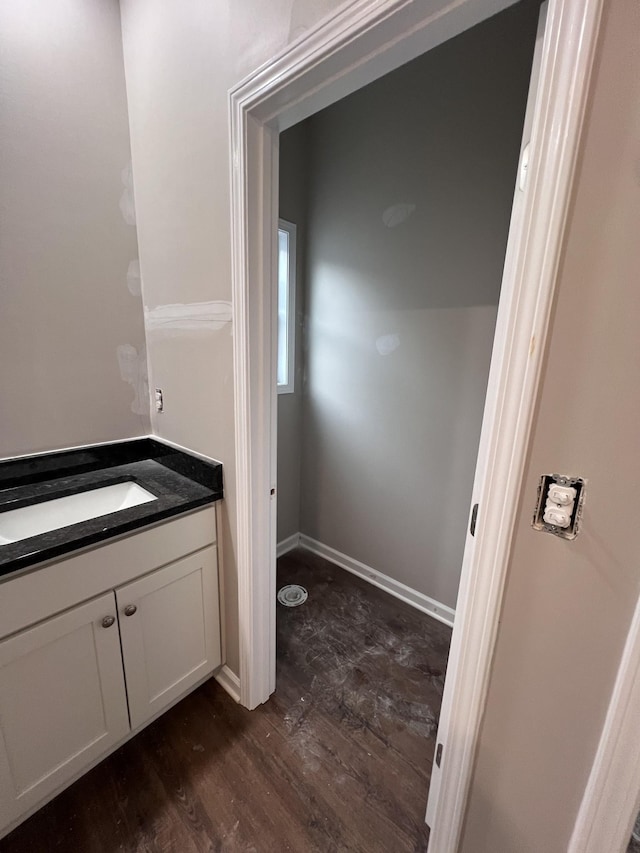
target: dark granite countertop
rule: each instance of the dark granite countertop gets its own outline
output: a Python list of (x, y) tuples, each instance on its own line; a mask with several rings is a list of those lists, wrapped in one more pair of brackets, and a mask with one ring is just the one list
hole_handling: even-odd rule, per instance
[(0, 532), (3, 512), (38, 503), (128, 481), (137, 483), (157, 498), (151, 501), (0, 546), (0, 579), (22, 569), (78, 550), (211, 503), (223, 497), (221, 463), (210, 463), (151, 439), (139, 439), (110, 445), (103, 445), (0, 462)]

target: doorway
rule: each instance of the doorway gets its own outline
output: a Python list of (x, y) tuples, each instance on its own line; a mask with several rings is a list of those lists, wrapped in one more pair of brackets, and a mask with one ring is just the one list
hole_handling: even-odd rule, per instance
[[(278, 271), (278, 411), (277, 554), (298, 546), (326, 559), (452, 628), (454, 621), (506, 249), (523, 138), (540, 4), (528, 1), (510, 7), (283, 132), (280, 137)], [(433, 649), (440, 647), (442, 632), (425, 617), (409, 643), (404, 629), (373, 632), (382, 645), (374, 651), (358, 640), (357, 615), (362, 606), (376, 610), (363, 591), (353, 590), (353, 644), (341, 645), (333, 666), (341, 674), (351, 665), (367, 672), (367, 651), (385, 653), (390, 664), (418, 675), (423, 645), (415, 646), (416, 636), (433, 637)], [(428, 728), (429, 748), (410, 740), (415, 719), (404, 719), (416, 696), (408, 677), (405, 698), (397, 688), (386, 700), (386, 715), (406, 730), (406, 741), (412, 756), (421, 755), (426, 774), (434, 762), (436, 729)], [(332, 636), (348, 637), (348, 617), (337, 599), (334, 615), (320, 607), (315, 638), (324, 648)], [(303, 553), (279, 562), (278, 588), (300, 575), (318, 589)], [(377, 685), (365, 678), (356, 705), (371, 710), (370, 728), (384, 737), (375, 691)], [(424, 715), (439, 720), (442, 683), (422, 697)], [(283, 634), (282, 623), (298, 624), (278, 605), (278, 661), (291, 642)], [(443, 676), (440, 654), (422, 664)], [(354, 703), (354, 685), (344, 695), (345, 714)], [(317, 682), (331, 684), (331, 674), (318, 669)], [(313, 666), (318, 666), (323, 652), (318, 647)], [(516, 209), (524, 190), (516, 187)], [(318, 705), (311, 691), (308, 706)], [(407, 659), (396, 656), (401, 645)]]
[[(232, 179), (237, 460), (239, 489), (238, 510), (238, 549), (242, 702), (251, 708), (267, 698), (274, 686), (275, 638), (275, 415), (275, 319), (271, 281), (275, 281), (276, 263), (272, 237), (277, 219), (277, 140), (278, 132), (497, 11), (487, 3), (466, 3), (429, 9), (392, 3), (343, 9), (275, 62), (231, 93), (232, 148), (235, 162)], [(501, 300), (473, 495), (481, 506), (474, 542), (467, 539), (444, 705), (452, 738), (446, 736), (437, 820), (431, 842), (434, 850), (452, 850), (459, 830), (485, 692), (509, 549), (510, 538), (544, 344), (598, 22), (598, 3), (573, 4), (565, 0), (552, 0), (541, 63), (540, 92), (534, 112), (528, 188), (522, 214), (524, 235), (507, 255), (505, 266), (506, 289)]]
[(402, 596), (449, 625), (453, 624), (520, 150), (540, 4), (521, 2), (397, 69), (281, 134), (279, 171), (278, 424), (277, 542), (280, 552), (301, 533), (306, 545), (357, 570), (358, 563), (393, 594)]

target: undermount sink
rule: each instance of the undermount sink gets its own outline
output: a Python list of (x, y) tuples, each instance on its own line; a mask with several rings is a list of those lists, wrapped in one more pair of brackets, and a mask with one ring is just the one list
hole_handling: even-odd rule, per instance
[(0, 545), (8, 544), (115, 512), (137, 506), (158, 499), (154, 495), (136, 483), (127, 481), (37, 503), (0, 513)]

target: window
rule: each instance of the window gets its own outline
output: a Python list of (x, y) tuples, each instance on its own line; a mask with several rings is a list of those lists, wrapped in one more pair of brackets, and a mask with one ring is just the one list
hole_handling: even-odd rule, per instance
[(294, 389), (295, 330), (296, 250), (296, 226), (284, 220), (279, 220), (278, 235), (278, 334), (277, 361), (277, 393), (293, 393)]

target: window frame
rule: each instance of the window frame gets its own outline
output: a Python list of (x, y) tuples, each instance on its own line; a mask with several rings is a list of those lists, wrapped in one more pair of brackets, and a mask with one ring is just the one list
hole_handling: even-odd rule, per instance
[[(278, 218), (278, 236), (280, 231), (286, 232), (288, 236), (287, 319), (286, 331), (287, 345), (287, 383), (278, 383), (277, 373), (280, 359), (278, 331), (280, 322), (276, 322), (276, 382), (277, 394), (291, 394), (295, 392), (295, 384), (296, 316), (295, 312), (296, 300), (296, 268), (297, 246), (297, 225), (285, 219)], [(278, 269), (276, 292), (276, 319), (280, 295), (280, 281), (279, 248), (277, 240), (277, 271)]]

